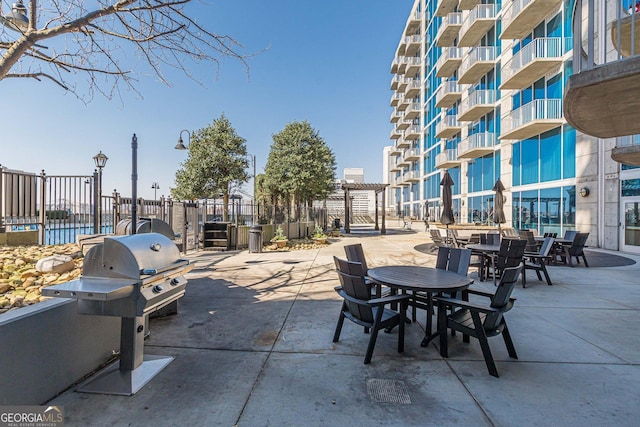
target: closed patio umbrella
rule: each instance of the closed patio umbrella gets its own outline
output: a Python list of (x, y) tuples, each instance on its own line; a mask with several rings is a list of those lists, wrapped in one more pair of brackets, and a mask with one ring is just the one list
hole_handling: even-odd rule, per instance
[(455, 184), (454, 183), (448, 171), (446, 171), (440, 183), (442, 187), (442, 196), (443, 202), (442, 211), (440, 219), (440, 222), (445, 225), (454, 224), (455, 221), (452, 209), (452, 191), (451, 187)]
[(499, 177), (492, 190), (495, 191), (494, 205), (493, 220), (498, 226), (498, 230), (501, 231), (501, 224), (506, 223), (506, 219), (504, 211), (504, 200), (503, 191), (506, 190)]

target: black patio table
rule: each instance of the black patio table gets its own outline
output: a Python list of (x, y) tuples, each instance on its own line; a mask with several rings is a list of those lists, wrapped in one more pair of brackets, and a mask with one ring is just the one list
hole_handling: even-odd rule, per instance
[(485, 259), (490, 258), (488, 255), (494, 254), (499, 252), (500, 248), (500, 244), (482, 244), (479, 243), (475, 244), (469, 244), (464, 247), (471, 250), (482, 257), (482, 262), (480, 268), (479, 266), (478, 275), (481, 281), (485, 281)]
[(460, 275), (451, 271), (422, 266), (398, 265), (400, 266), (385, 266), (368, 269), (368, 276), (373, 282), (390, 287), (394, 291), (401, 290), (404, 294), (408, 291), (417, 292), (424, 292), (427, 296), (425, 305), (421, 303), (421, 299), (415, 298), (411, 303), (417, 307), (427, 310), (427, 318), (424, 338), (421, 343), (421, 347), (426, 347), (430, 341), (439, 334), (432, 331), (433, 294), (442, 292), (453, 293), (467, 289), (474, 281), (468, 277)]

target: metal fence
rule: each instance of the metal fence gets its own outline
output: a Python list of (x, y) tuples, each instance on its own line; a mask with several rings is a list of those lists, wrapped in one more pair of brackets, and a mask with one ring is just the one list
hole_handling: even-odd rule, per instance
[[(0, 166), (0, 232), (36, 232), (38, 244), (60, 244), (76, 242), (79, 235), (114, 233), (118, 222), (131, 219), (134, 202), (131, 197), (126, 197), (115, 191), (110, 195), (101, 195), (99, 172), (90, 175), (47, 176), (44, 171), (38, 174), (6, 169)], [(193, 202), (176, 201), (164, 197), (159, 200), (147, 200), (140, 198), (134, 201), (138, 220), (145, 218), (157, 218), (169, 224), (185, 251), (199, 249), (203, 224), (210, 222), (227, 222), (234, 225), (236, 232), (235, 245), (240, 248), (247, 246), (249, 225), (257, 224), (284, 224), (291, 239), (311, 234), (316, 223), (326, 229), (329, 221), (326, 208), (306, 208), (298, 210), (279, 206), (272, 207), (254, 204), (231, 197), (226, 210), (221, 199), (206, 199)], [(265, 239), (270, 238), (274, 227), (264, 227)]]

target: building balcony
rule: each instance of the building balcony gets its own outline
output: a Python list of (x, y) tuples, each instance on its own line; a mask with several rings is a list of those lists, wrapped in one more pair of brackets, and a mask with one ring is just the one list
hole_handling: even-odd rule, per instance
[(451, 77), (454, 73), (459, 67), (462, 61), (462, 48), (454, 47), (443, 48), (441, 56), (438, 59), (436, 63), (436, 77)]
[(459, 33), (459, 31), (462, 25), (462, 12), (453, 12), (446, 15), (443, 19), (439, 30), (436, 36), (436, 46), (443, 47), (452, 46)]
[(413, 142), (413, 141), (405, 139), (403, 133), (403, 137), (399, 139), (396, 142), (396, 146), (397, 144), (398, 148), (403, 149), (403, 150), (411, 147)]
[(563, 118), (562, 99), (536, 99), (511, 112), (508, 116), (502, 123), (502, 133), (498, 139), (515, 140), (522, 140), (561, 126), (565, 122)]
[(502, 17), (502, 31), (500, 37), (502, 39), (521, 39), (530, 33), (542, 20), (562, 3), (562, 0), (514, 0), (508, 4), (503, 3), (504, 7)]
[[(399, 65), (403, 56), (396, 56), (391, 65), (390, 73), (394, 74), (398, 73)], [(401, 55), (403, 54), (398, 54)]]
[(405, 77), (401, 76), (399, 76), (400, 78), (398, 79), (397, 86), (397, 92), (403, 93), (411, 80)]
[(414, 125), (407, 130), (405, 132), (404, 138), (407, 140), (415, 140), (420, 138), (422, 134), (422, 131), (420, 126)]
[(416, 56), (407, 58), (407, 62), (406, 66), (405, 75), (408, 78), (412, 78), (419, 74), (422, 64), (422, 59), (419, 57), (414, 57)]
[(435, 15), (438, 16), (445, 17), (450, 13), (454, 12), (456, 7), (458, 4), (458, 0), (438, 0)]
[(393, 123), (397, 123), (401, 119), (403, 115), (399, 114), (402, 113), (394, 109), (391, 114), (390, 117), (390, 122)]
[(611, 157), (614, 161), (634, 166), (640, 166), (640, 135), (631, 135), (627, 136), (616, 138), (616, 145), (612, 150)]
[(458, 46), (463, 47), (470, 47), (476, 45), (481, 38), (495, 25), (496, 19), (496, 12), (498, 8), (495, 4), (480, 4), (471, 9), (467, 14), (465, 11), (465, 17), (460, 32)]
[(412, 102), (408, 107), (406, 111), (405, 112), (405, 118), (410, 120), (419, 117), (420, 113), (422, 109), (422, 105), (418, 102)]
[(405, 96), (408, 97), (413, 98), (419, 95), (421, 90), (422, 84), (420, 79), (412, 79), (408, 84), (405, 90)]
[(457, 121), (474, 121), (485, 115), (494, 109), (497, 104), (497, 90), (474, 90), (469, 92), (467, 97), (463, 99), (459, 107)]
[(415, 161), (420, 160), (421, 156), (420, 150), (418, 148), (414, 147), (413, 148), (407, 149), (403, 154), (404, 159), (411, 162)]
[(400, 138), (401, 138), (402, 134), (401, 131), (398, 130), (397, 127), (395, 127), (391, 130), (390, 135), (390, 139), (396, 140)]
[(502, 68), (502, 83), (499, 89), (522, 89), (526, 88), (555, 68), (559, 67), (563, 62), (563, 44), (565, 43), (562, 38), (539, 38), (533, 40), (514, 55)]
[(406, 25), (405, 31), (405, 35), (409, 35), (413, 34), (421, 28), (421, 25), (423, 14), (421, 11), (416, 10), (410, 15)]
[(612, 22), (608, 24), (607, 28), (611, 27), (611, 39), (615, 50), (620, 53), (620, 55), (626, 58), (636, 56), (640, 53), (640, 13), (638, 11), (633, 15), (625, 16), (620, 19), (616, 19)]
[(423, 38), (420, 34), (416, 34), (409, 36), (405, 37), (406, 43), (405, 56), (414, 56), (421, 51), (422, 42)]
[(410, 166), (411, 166), (411, 162), (404, 158), (404, 157), (401, 156), (397, 158), (398, 160), (397, 164), (398, 166), (401, 170), (405, 169)]
[(496, 135), (492, 132), (484, 132), (470, 135), (458, 145), (458, 158), (475, 159), (493, 153), (496, 143)]
[(459, 10), (470, 10), (480, 3), (480, 0), (460, 0), (458, 7)]
[(458, 158), (457, 153), (457, 149), (446, 149), (439, 153), (436, 157), (435, 167), (441, 169), (446, 169), (456, 167), (462, 164)]
[(391, 106), (397, 106), (404, 97), (402, 93), (394, 92), (392, 95), (390, 103)]
[(393, 90), (397, 90), (399, 82), (405, 77), (398, 75), (397, 74), (393, 76), (390, 83), (390, 89)]
[[(399, 156), (403, 153), (401, 149), (399, 149), (395, 144), (390, 147), (389, 155), (394, 156)], [(396, 166), (395, 165), (398, 161), (398, 159), (397, 157), (392, 160), (392, 166)]]
[(480, 80), (480, 78), (486, 74), (491, 70), (495, 68), (496, 62), (496, 48), (492, 46), (480, 46), (472, 49), (471, 52), (466, 55), (461, 64), (458, 76), (458, 84), (473, 84)]
[(448, 108), (461, 98), (462, 94), (462, 88), (455, 79), (454, 81), (446, 81), (441, 84), (437, 90), (436, 95), (436, 107), (441, 108)]
[(420, 179), (419, 172), (414, 170), (410, 170), (410, 171), (404, 173), (403, 178), (405, 182), (410, 182), (410, 183), (414, 182), (418, 182)]
[(408, 58), (404, 56), (398, 58), (398, 64), (397, 73), (400, 74), (404, 74), (406, 70), (407, 62), (409, 58)]
[(404, 94), (398, 94), (400, 98), (398, 103), (396, 107), (398, 111), (402, 111), (406, 110), (411, 102), (411, 100), (405, 97), (404, 98)]
[(444, 139), (449, 138), (455, 135), (461, 131), (462, 127), (460, 123), (457, 119), (456, 115), (450, 114), (443, 114), (440, 121), (436, 125), (436, 130), (435, 137)]
[(401, 119), (403, 120), (399, 120), (396, 126), (396, 129), (403, 131), (407, 129), (412, 123), (412, 121), (405, 118)]

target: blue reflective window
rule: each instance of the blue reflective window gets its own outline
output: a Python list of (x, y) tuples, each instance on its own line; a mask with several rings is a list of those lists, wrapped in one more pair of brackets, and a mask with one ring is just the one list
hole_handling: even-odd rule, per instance
[(560, 132), (560, 128), (558, 128), (553, 130), (546, 132), (540, 136), (540, 170), (541, 172), (540, 181), (549, 181), (561, 179), (562, 147)]
[(517, 186), (521, 184), (521, 142), (517, 142), (512, 145), (512, 163), (513, 185)]
[(562, 159), (563, 163), (563, 178), (574, 178), (576, 175), (576, 132), (574, 128), (566, 124), (563, 128), (563, 149), (562, 153), (563, 155)]
[(538, 164), (539, 166), (538, 137), (521, 141), (521, 184), (530, 184), (539, 182)]

